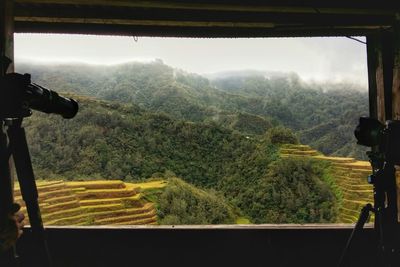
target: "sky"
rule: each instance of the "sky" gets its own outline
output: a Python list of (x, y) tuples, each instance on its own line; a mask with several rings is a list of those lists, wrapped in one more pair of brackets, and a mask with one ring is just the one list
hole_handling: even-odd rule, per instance
[(91, 64), (104, 64), (109, 65), (133, 61), (152, 61), (159, 58), (167, 65), (193, 73), (204, 74), (211, 74), (224, 71), (243, 70), (275, 71), (282, 72), (295, 72), (305, 81), (328, 82), (347, 82), (367, 87), (367, 68), (366, 45), (345, 37), (303, 38), (218, 38), (214, 39), (200, 38), (163, 38), (78, 35), (44, 34), (15, 34), (15, 63), (26, 61), (53, 62), (59, 63), (70, 62), (79, 62)]

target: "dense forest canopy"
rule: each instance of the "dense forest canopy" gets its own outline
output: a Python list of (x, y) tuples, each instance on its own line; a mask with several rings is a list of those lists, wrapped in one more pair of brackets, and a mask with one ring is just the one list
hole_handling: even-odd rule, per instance
[(355, 145), (353, 133), (359, 117), (368, 115), (368, 94), (357, 86), (348, 84), (319, 84), (305, 83), (295, 74), (266, 73), (253, 71), (229, 72), (214, 75), (209, 79), (202, 76), (174, 69), (159, 60), (149, 63), (129, 63), (112, 66), (98, 66), (77, 64), (61, 65), (17, 64), (17, 71), (31, 73), (33, 81), (44, 86), (60, 92), (70, 92), (106, 100), (135, 104), (150, 111), (167, 113), (172, 118), (195, 122), (214, 122), (222, 126), (250, 135), (260, 135), (273, 126), (283, 125), (295, 131), (301, 142), (310, 145), (326, 154), (364, 158), (365, 150)]

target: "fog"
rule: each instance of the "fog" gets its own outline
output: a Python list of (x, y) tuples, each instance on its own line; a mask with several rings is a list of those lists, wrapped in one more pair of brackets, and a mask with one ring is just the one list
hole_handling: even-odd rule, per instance
[(93, 64), (109, 65), (132, 61), (152, 61), (159, 58), (167, 65), (190, 72), (207, 75), (220, 72), (243, 70), (254, 70), (266, 72), (293, 72), (298, 74), (302, 80), (309, 82), (349, 83), (367, 88), (367, 72), (366, 45), (345, 37), (337, 38), (330, 37), (318, 38), (220, 38), (216, 39), (127, 37), (47, 34), (15, 34), (15, 56), (16, 64), (25, 61), (66, 63), (64, 62), (79, 62)]

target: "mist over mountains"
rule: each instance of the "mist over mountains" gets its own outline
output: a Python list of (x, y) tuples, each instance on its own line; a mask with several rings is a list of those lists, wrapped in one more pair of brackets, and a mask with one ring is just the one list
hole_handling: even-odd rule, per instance
[(288, 73), (277, 71), (265, 71), (250, 69), (242, 69), (244, 70), (239, 70), (225, 71), (207, 74), (203, 74), (204, 77), (212, 81), (214, 80), (223, 79), (233, 78), (233, 77), (237, 78), (241, 78), (243, 79), (254, 76), (262, 76), (266, 78), (287, 76), (289, 74)]
[(204, 76), (175, 69), (159, 60), (147, 63), (128, 63), (119, 65), (101, 66), (78, 64), (47, 64), (21, 63), (16, 66), (18, 72), (31, 73), (33, 81), (52, 90), (74, 93), (122, 103), (131, 103), (151, 112), (163, 113), (175, 119), (198, 123), (212, 123), (248, 135), (262, 135), (273, 126), (282, 125), (293, 130), (304, 144), (308, 144), (326, 154), (364, 158), (364, 149), (357, 147), (353, 133), (359, 117), (368, 113), (368, 95), (360, 86), (349, 84), (334, 84), (306, 83), (297, 75), (293, 73), (266, 72), (251, 70), (223, 72)]

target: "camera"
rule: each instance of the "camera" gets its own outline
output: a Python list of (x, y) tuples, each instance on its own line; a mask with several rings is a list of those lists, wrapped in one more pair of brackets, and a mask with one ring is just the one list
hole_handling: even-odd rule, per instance
[(55, 92), (33, 83), (31, 83), (31, 78), (30, 74), (9, 73), (0, 79), (0, 119), (17, 118), (27, 117), (31, 115), (31, 109), (47, 113), (58, 114), (67, 119), (72, 118), (78, 113), (78, 103), (73, 99), (62, 97)]
[(400, 121), (396, 120), (389, 120), (383, 125), (379, 120), (367, 117), (360, 117), (359, 124), (356, 128), (354, 133), (358, 144), (365, 146), (378, 148), (378, 150), (382, 155), (384, 160), (400, 166)]

